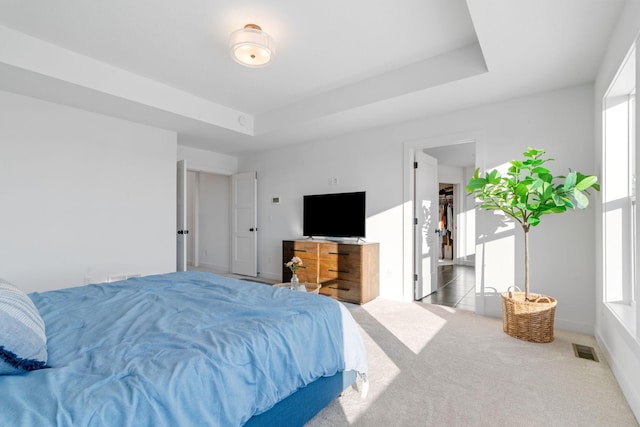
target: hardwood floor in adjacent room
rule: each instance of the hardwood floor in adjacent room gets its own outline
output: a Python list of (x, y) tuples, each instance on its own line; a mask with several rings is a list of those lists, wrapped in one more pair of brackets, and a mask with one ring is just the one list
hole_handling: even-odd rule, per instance
[(438, 290), (425, 297), (421, 302), (424, 302), (452, 307), (466, 310), (475, 311), (475, 268), (470, 266), (465, 266), (442, 263), (438, 265)]

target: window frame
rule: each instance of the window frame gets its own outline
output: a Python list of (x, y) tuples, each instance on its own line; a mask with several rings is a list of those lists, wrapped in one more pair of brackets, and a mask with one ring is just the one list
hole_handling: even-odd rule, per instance
[[(638, 61), (636, 47), (634, 43), (604, 95), (602, 101), (602, 220), (603, 227), (602, 240), (602, 300), (634, 338), (638, 339), (640, 316), (638, 310), (637, 297), (640, 293), (640, 284), (638, 278), (640, 267), (637, 250), (637, 236), (640, 226), (638, 222), (636, 188), (636, 168), (640, 161), (638, 157), (640, 153), (636, 145), (637, 114), (636, 101), (637, 72), (636, 67)], [(624, 164), (627, 168), (621, 172), (627, 176), (621, 176), (619, 166)]]

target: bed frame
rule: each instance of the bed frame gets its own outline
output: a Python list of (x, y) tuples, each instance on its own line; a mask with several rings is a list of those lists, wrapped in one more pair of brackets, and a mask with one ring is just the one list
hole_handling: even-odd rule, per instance
[(356, 371), (344, 371), (329, 377), (322, 377), (302, 388), (278, 403), (267, 411), (251, 418), (245, 423), (245, 427), (271, 427), (282, 426), (285, 419), (287, 426), (302, 426), (310, 420), (321, 410), (337, 397), (356, 380)]

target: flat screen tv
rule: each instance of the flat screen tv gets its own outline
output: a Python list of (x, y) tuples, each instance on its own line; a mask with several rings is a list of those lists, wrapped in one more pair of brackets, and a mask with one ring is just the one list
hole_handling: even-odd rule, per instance
[(339, 193), (329, 194), (307, 195), (303, 196), (303, 235), (310, 237), (346, 237), (365, 238), (366, 210), (366, 193), (362, 192)]

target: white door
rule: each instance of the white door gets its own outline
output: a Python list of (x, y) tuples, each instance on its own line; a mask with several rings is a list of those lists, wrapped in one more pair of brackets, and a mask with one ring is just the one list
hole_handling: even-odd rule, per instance
[(186, 161), (182, 160), (177, 162), (177, 189), (176, 193), (177, 197), (177, 231), (176, 272), (186, 271), (187, 267), (187, 238), (188, 234), (187, 225), (187, 176)]
[(239, 173), (232, 176), (232, 189), (231, 193), (232, 201), (231, 212), (232, 220), (232, 251), (231, 272), (237, 274), (257, 277), (257, 211), (256, 207), (257, 189), (257, 177), (256, 172)]
[(436, 231), (439, 219), (438, 180), (437, 170), (439, 166), (436, 159), (418, 150), (415, 152), (414, 175), (414, 214), (416, 219), (414, 233), (414, 257), (415, 289), (414, 296), (416, 300), (421, 299), (437, 289), (437, 268), (438, 250), (437, 246), (438, 238)]

